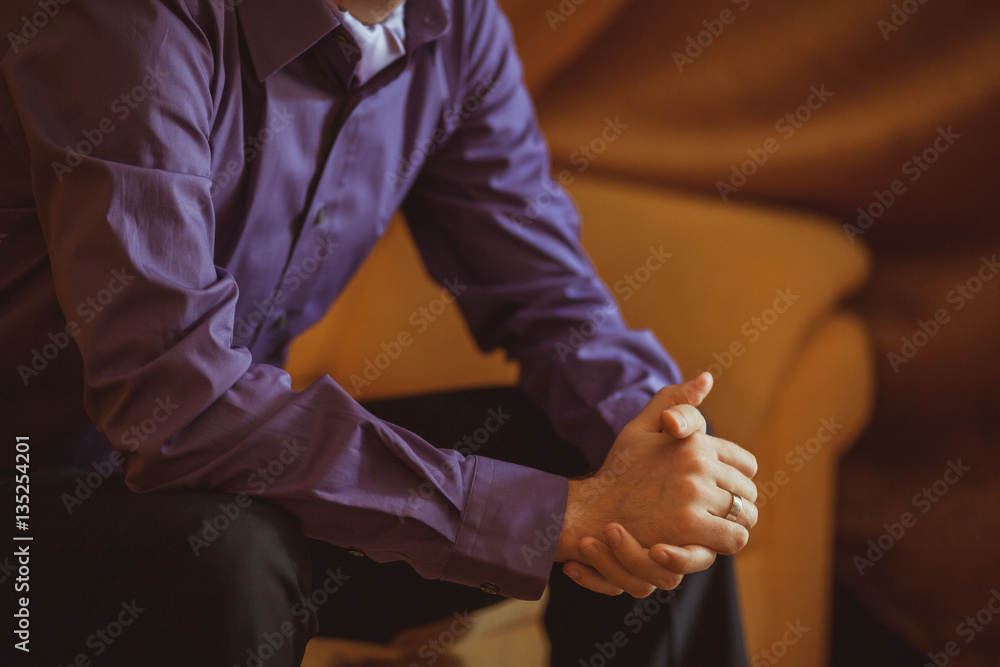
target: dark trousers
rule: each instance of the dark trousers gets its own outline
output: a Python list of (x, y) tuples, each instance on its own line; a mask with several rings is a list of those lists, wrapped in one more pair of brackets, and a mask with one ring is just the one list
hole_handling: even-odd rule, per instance
[[(334, 546), (303, 538), (294, 516), (259, 499), (239, 505), (235, 495), (210, 492), (130, 493), (120, 475), (91, 470), (60, 469), (37, 471), (31, 481), (32, 533), (30, 572), (31, 654), (13, 651), (14, 665), (91, 665), (245, 667), (285, 667), (299, 664), (308, 638), (317, 634), (385, 642), (404, 629), (457, 614), (467, 628), (471, 613), (499, 600), (475, 588), (422, 579), (403, 563), (378, 564)], [(687, 577), (676, 591), (659, 591), (645, 600), (598, 595), (582, 589), (563, 575), (558, 563), (553, 569), (545, 625), (552, 644), (552, 666), (745, 666), (746, 662), (731, 560), (722, 556), (708, 571)], [(438, 446), (469, 447), (476, 453), (574, 477), (588, 470), (581, 456), (554, 434), (546, 420), (514, 389), (486, 389), (376, 402), (368, 406), (376, 415), (415, 431)], [(8, 600), (16, 601), (17, 557), (0, 561), (0, 584)], [(417, 664), (437, 663), (445, 648), (429, 643)], [(483, 428), (491, 410), (509, 415), (494, 433)], [(4, 506), (12, 507), (13, 484), (2, 482)], [(5, 629), (5, 652), (12, 645), (11, 633)], [(14, 608), (2, 616), (10, 624)], [(205, 521), (217, 529), (206, 533)]]

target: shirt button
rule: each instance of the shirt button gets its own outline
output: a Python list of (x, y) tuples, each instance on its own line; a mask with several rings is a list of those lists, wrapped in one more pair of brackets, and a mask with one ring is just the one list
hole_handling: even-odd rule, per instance
[(365, 557), (366, 555), (364, 552), (355, 548), (349, 548), (348, 551), (349, 554), (356, 557)]
[(323, 206), (317, 212), (315, 217), (314, 224), (318, 225), (322, 224), (325, 219), (326, 215), (326, 210)]
[(277, 329), (284, 328), (288, 323), (289, 318), (286, 312), (282, 312), (274, 321), (272, 325), (272, 329)]
[(501, 592), (499, 588), (496, 584), (490, 583), (486, 583), (479, 586), (480, 589), (484, 592), (491, 595), (497, 595)]

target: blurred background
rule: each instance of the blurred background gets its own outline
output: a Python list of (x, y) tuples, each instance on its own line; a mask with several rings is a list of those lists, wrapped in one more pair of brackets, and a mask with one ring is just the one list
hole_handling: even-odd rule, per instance
[[(737, 206), (759, 203), (823, 214), (844, 231), (829, 243), (865, 244), (871, 251), (871, 273), (847, 305), (861, 316), (870, 334), (876, 385), (870, 422), (841, 459), (836, 475), (836, 567), (838, 612), (832, 639), (837, 664), (936, 664), (977, 665), (1000, 665), (1000, 620), (986, 624), (1000, 605), (1000, 533), (998, 472), (1000, 468), (1000, 281), (995, 280), (1000, 242), (1000, 6), (996, 2), (709, 0), (673, 4), (648, 0), (548, 3), (504, 1), (519, 39), (529, 83), (537, 92), (540, 118), (557, 160), (568, 165), (606, 117), (619, 118), (630, 127), (589, 166), (594, 172), (699, 194)], [(971, 470), (944, 475), (955, 462)], [(913, 517), (909, 527), (899, 523), (906, 512)]]
[[(554, 154), (553, 169), (582, 208), (585, 245), (609, 285), (632, 274), (643, 290), (615, 290), (629, 323), (654, 330), (688, 375), (710, 369), (718, 382), (705, 408), (721, 435), (751, 448), (760, 458), (761, 521), (739, 563), (752, 665), (1000, 666), (1000, 382), (1000, 264), (1000, 129), (1000, 4), (990, 0), (949, 3), (942, 0), (701, 0), (679, 3), (645, 0), (500, 0), (512, 23), (541, 124)], [(398, 223), (326, 320), (297, 343), (288, 366), (300, 386), (325, 371), (344, 383), (378, 345), (407, 325), (370, 311), (387, 294), (419, 305), (435, 294), (434, 287), (386, 282), (418, 263)], [(382, 375), (368, 398), (513, 380), (517, 369), (473, 349), (453, 312)], [(674, 258), (653, 276), (638, 271), (649, 247), (662, 245)], [(327, 339), (352, 340), (331, 361)], [(396, 304), (385, 312), (410, 313), (414, 307)], [(802, 638), (785, 630), (809, 627)], [(361, 319), (374, 328), (359, 336)]]

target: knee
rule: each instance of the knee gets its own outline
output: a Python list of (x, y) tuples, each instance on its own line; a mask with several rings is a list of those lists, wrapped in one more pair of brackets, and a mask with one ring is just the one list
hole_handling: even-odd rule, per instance
[[(246, 650), (277, 654), (290, 652), (300, 657), (306, 641), (316, 633), (316, 618), (295, 613), (302, 601), (310, 595), (312, 566), (307, 541), (296, 518), (285, 510), (259, 499), (221, 493), (178, 493), (169, 517), (164, 517), (171, 547), (155, 559), (157, 566), (172, 571), (149, 573), (173, 581), (179, 589), (171, 605), (184, 606), (185, 596), (190, 602), (187, 634), (195, 644), (206, 645), (217, 643), (227, 656), (218, 663), (241, 664), (248, 660)], [(286, 664), (279, 659), (268, 664)]]
[(175, 546), (182, 542), (186, 560), (201, 572), (200, 577), (209, 579), (212, 587), (233, 588), (246, 587), (248, 582), (261, 582), (265, 577), (286, 579), (285, 584), (308, 590), (311, 566), (307, 542), (295, 517), (285, 510), (264, 501), (243, 494), (211, 493), (181, 494), (172, 516), (167, 519)]

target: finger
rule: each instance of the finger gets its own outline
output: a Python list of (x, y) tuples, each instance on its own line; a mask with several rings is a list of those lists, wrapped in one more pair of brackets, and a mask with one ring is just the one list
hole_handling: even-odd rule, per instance
[(579, 585), (592, 591), (611, 596), (619, 595), (625, 591), (609, 582), (595, 569), (577, 561), (567, 561), (563, 566), (563, 572)]
[(703, 546), (695, 545), (678, 546), (663, 544), (656, 544), (651, 547), (649, 551), (651, 558), (667, 569), (677, 574), (690, 574), (705, 570), (714, 563), (717, 555), (715, 551)]
[(686, 537), (687, 541), (702, 545), (721, 555), (734, 555), (743, 549), (749, 541), (750, 535), (747, 527), (738, 522), (734, 522), (715, 515), (711, 512), (705, 511), (700, 519)]
[(705, 545), (710, 547), (714, 547), (719, 554), (728, 555), (734, 555), (743, 549), (749, 542), (749, 531), (743, 524), (712, 516), (711, 521), (716, 524), (719, 524), (717, 531), (720, 537), (715, 545)]
[(726, 464), (719, 464), (715, 474), (717, 486), (730, 493), (735, 493), (741, 496), (742, 499), (755, 503), (758, 497), (758, 490), (756, 484), (740, 471)]
[[(745, 497), (741, 495), (741, 506), (739, 514), (734, 520), (730, 520), (743, 526), (749, 530), (756, 526), (758, 515), (758, 509), (754, 503)], [(735, 501), (733, 497), (733, 493), (723, 488), (719, 488), (716, 496), (718, 497), (717, 506), (718, 511), (712, 510), (712, 514), (724, 519), (726, 518), (733, 507)]]
[(639, 413), (632, 422), (649, 431), (656, 432), (660, 431), (660, 415), (662, 411), (677, 405), (689, 405), (696, 406), (700, 404), (712, 389), (713, 380), (710, 373), (705, 372), (681, 384), (667, 386), (660, 389)]
[(756, 474), (758, 470), (758, 466), (756, 458), (752, 453), (736, 444), (723, 439), (710, 436), (716, 440), (716, 449), (719, 460), (732, 466), (748, 477), (753, 478)]
[(676, 400), (677, 404), (683, 404), (698, 407), (711, 390), (714, 384), (714, 378), (711, 373), (706, 371), (685, 382), (674, 386), (678, 387), (677, 391), (679, 395)]
[(609, 546), (594, 538), (588, 537), (580, 541), (581, 550), (589, 565), (595, 569), (607, 580), (612, 584), (620, 588), (633, 597), (640, 598), (646, 597), (655, 590), (655, 584), (644, 580), (631, 573), (617, 558)]
[(696, 407), (681, 404), (661, 412), (661, 427), (664, 433), (678, 439), (683, 439), (697, 432), (707, 433), (707, 423), (703, 414)]
[[(650, 551), (642, 546), (621, 524), (611, 523), (604, 528), (605, 537), (619, 563), (634, 577), (657, 588), (668, 590), (675, 588), (682, 581), (682, 575), (666, 567), (652, 558)], [(637, 598), (630, 590), (626, 588), (625, 590)]]

